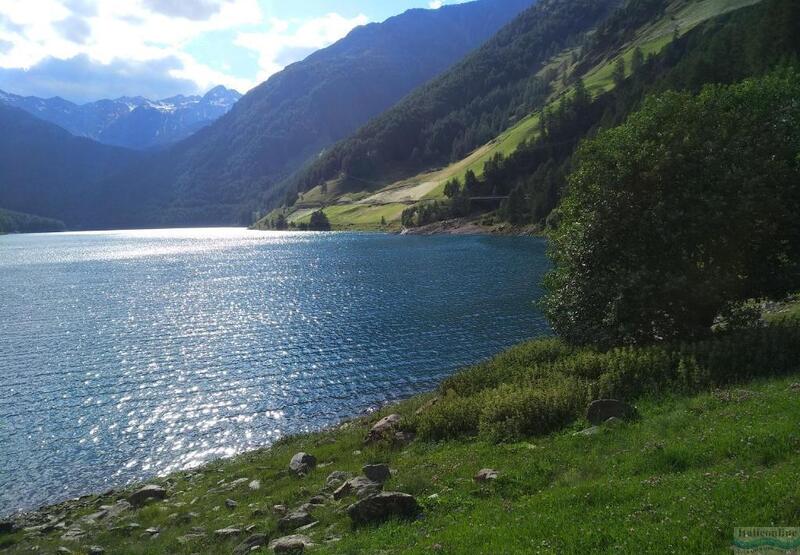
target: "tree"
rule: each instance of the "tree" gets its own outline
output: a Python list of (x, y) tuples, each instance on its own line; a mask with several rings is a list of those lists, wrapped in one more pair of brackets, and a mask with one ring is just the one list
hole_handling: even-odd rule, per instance
[(284, 213), (280, 212), (273, 225), (274, 229), (279, 230), (284, 230), (288, 229), (288, 224)]
[(461, 184), (457, 178), (453, 178), (446, 183), (444, 189), (444, 195), (449, 198), (454, 198), (460, 194), (461, 190)]
[(578, 165), (569, 178), (569, 190), (560, 208), (561, 223), (553, 235), (551, 253), (555, 268), (545, 279), (548, 292), (542, 306), (556, 331), (571, 343), (630, 344), (695, 337), (708, 333), (716, 317), (728, 307), (750, 298), (779, 297), (800, 287), (800, 132), (800, 78), (795, 71), (784, 70), (758, 80), (749, 80), (736, 85), (706, 87), (698, 96), (673, 92), (647, 99), (641, 110), (619, 127), (601, 133), (578, 150)]
[(624, 58), (620, 57), (615, 63), (613, 71), (612, 78), (616, 88), (619, 88), (623, 85), (626, 78), (626, 64)]
[(308, 224), (308, 230), (313, 231), (329, 231), (331, 228), (330, 222), (325, 214), (321, 209), (312, 213), (310, 220)]
[(474, 195), (478, 193), (480, 185), (480, 181), (477, 179), (476, 175), (473, 170), (467, 170), (464, 177), (465, 181), (464, 186), (465, 191), (471, 195)]
[(634, 51), (632, 56), (631, 67), (631, 71), (634, 75), (638, 73), (643, 67), (645, 62), (645, 58), (643, 52), (640, 47), (637, 46)]

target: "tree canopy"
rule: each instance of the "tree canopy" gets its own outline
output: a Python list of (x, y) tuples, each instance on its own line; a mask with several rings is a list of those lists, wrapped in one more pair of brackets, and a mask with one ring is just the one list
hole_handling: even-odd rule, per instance
[(708, 86), (698, 94), (670, 92), (651, 98), (621, 126), (603, 132), (581, 146), (561, 209), (561, 222), (553, 237), (551, 256), (556, 266), (546, 279), (548, 294), (543, 304), (556, 332), (574, 343), (627, 344), (686, 338), (707, 333), (715, 319), (726, 307), (745, 299), (780, 296), (800, 287), (800, 113), (800, 74), (789, 69), (731, 86)]

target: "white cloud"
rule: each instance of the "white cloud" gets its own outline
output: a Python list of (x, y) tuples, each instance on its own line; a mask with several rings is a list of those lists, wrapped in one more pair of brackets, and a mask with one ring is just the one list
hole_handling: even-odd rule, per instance
[[(363, 14), (349, 19), (335, 13), (304, 21), (266, 20), (258, 0), (16, 0), (0, 0), (0, 69), (9, 70), (98, 66), (90, 70), (93, 76), (105, 69), (107, 75), (119, 75), (127, 67), (146, 68), (148, 64), (162, 73), (156, 81), (167, 87), (168, 81), (160, 77), (175, 79), (176, 92), (200, 92), (220, 83), (244, 92), (286, 65), (315, 50), (329, 45), (345, 35), (354, 27), (369, 21)], [(187, 53), (187, 45), (212, 32), (230, 32), (239, 47), (251, 50), (258, 56), (259, 75), (244, 77), (217, 70)], [(11, 71), (5, 73), (20, 79), (33, 74)], [(57, 64), (77, 59), (81, 60), (80, 64)], [(187, 84), (194, 84), (195, 91), (186, 91)], [(39, 71), (38, 78), (44, 82), (45, 77)], [(91, 87), (92, 95), (97, 93), (96, 87)]]
[(330, 45), (345, 36), (354, 28), (369, 22), (368, 17), (362, 14), (349, 19), (335, 13), (329, 13), (324, 16), (296, 24), (285, 20), (273, 18), (269, 23), (269, 29), (262, 32), (245, 32), (238, 35), (235, 41), (236, 45), (252, 50), (258, 54), (260, 70), (258, 80), (263, 81), (290, 63), (298, 60), (313, 51)]
[(440, 0), (435, 0), (430, 2), (429, 3), (429, 8), (432, 9), (438, 9), (442, 7), (444, 3)]

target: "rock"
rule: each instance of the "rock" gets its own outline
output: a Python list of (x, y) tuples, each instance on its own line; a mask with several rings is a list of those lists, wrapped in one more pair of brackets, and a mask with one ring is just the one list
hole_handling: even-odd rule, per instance
[(385, 464), (373, 464), (369, 465), (365, 465), (362, 469), (365, 476), (369, 479), (375, 482), (382, 483), (386, 482), (390, 478), (391, 474), (389, 466)]
[(8, 533), (12, 533), (16, 531), (17, 527), (13, 520), (0, 520), (0, 534)]
[(238, 528), (229, 527), (227, 528), (219, 529), (214, 531), (214, 535), (220, 538), (228, 538), (240, 535), (242, 534), (242, 530)]
[(153, 536), (159, 534), (160, 530), (158, 527), (150, 527), (144, 531), (145, 534)]
[(60, 537), (64, 541), (79, 541), (84, 537), (85, 533), (83, 529), (78, 526), (72, 526)]
[(409, 432), (401, 432), (395, 432), (394, 439), (395, 443), (401, 445), (405, 445), (413, 442), (416, 437), (416, 434)]
[(278, 528), (283, 531), (290, 531), (313, 522), (313, 518), (311, 516), (306, 510), (299, 509), (289, 513), (278, 521)]
[(296, 554), (303, 553), (306, 547), (311, 547), (314, 545), (309, 537), (302, 535), (292, 535), (279, 538), (269, 543), (268, 548), (276, 554)]
[(134, 506), (140, 506), (151, 500), (162, 500), (167, 497), (167, 493), (165, 489), (157, 485), (150, 484), (145, 486), (128, 497), (128, 502)]
[(261, 485), (259, 480), (252, 480), (248, 485), (249, 489), (254, 490), (259, 490)]
[(314, 505), (316, 505), (320, 506), (325, 505), (328, 499), (325, 496), (321, 495), (315, 495), (309, 499), (309, 504)]
[(334, 499), (338, 500), (350, 495), (355, 495), (360, 499), (372, 494), (379, 493), (382, 489), (382, 484), (371, 480), (364, 476), (358, 476), (347, 481), (333, 493)]
[(411, 495), (399, 492), (383, 492), (363, 499), (348, 507), (347, 512), (354, 524), (358, 525), (376, 522), (381, 522), (390, 518), (414, 518), (421, 510), (415, 498)]
[(102, 555), (106, 552), (104, 548), (100, 546), (90, 546), (88, 550), (88, 555)]
[(295, 530), (297, 532), (305, 532), (309, 530), (319, 524), (319, 521), (314, 521)]
[(585, 429), (574, 433), (573, 436), (589, 436), (598, 434), (602, 429), (598, 426), (592, 426)]
[(429, 410), (438, 403), (439, 399), (435, 397), (431, 399), (419, 407), (415, 412), (416, 415), (421, 415)]
[(301, 475), (305, 475), (311, 470), (316, 467), (317, 461), (314, 456), (303, 452), (299, 452), (292, 457), (289, 466), (290, 470), (296, 474)]
[(115, 519), (124, 513), (131, 509), (131, 505), (128, 501), (124, 500), (118, 500), (115, 504), (111, 505), (104, 505), (100, 507), (102, 509), (106, 511), (106, 519)]
[(225, 504), (227, 508), (232, 510), (237, 508), (239, 503), (231, 499), (226, 499)]
[(800, 391), (800, 382), (796, 383), (794, 383), (790, 385), (790, 389), (793, 391)]
[(587, 409), (587, 420), (593, 425), (597, 425), (601, 424), (613, 416), (623, 420), (627, 420), (635, 418), (637, 414), (636, 409), (627, 403), (613, 399), (592, 400)]
[(71, 550), (65, 547), (62, 546), (57, 549), (56, 553), (61, 554), (68, 555), (73, 553)]
[(499, 472), (492, 469), (486, 468), (479, 471), (474, 477), (474, 481), (480, 483), (496, 480), (499, 476)]
[(326, 488), (335, 489), (342, 485), (345, 481), (352, 477), (352, 473), (341, 471), (334, 471), (329, 474), (325, 481)]
[(612, 427), (617, 427), (625, 423), (624, 422), (623, 420), (617, 417), (609, 417), (604, 423), (605, 426)]
[(397, 414), (391, 414), (381, 419), (372, 427), (365, 440), (366, 443), (374, 442), (389, 437), (402, 420), (401, 416)]
[(245, 555), (255, 548), (263, 546), (267, 543), (267, 536), (264, 534), (253, 534), (246, 539), (233, 550), (234, 555)]
[(280, 505), (274, 505), (273, 507), (273, 511), (275, 514), (282, 515), (286, 514), (287, 510), (288, 510), (286, 506), (282, 505), (278, 504)]
[(177, 539), (180, 544), (185, 544), (196, 541), (201, 540), (206, 538), (205, 532), (195, 531), (188, 534), (178, 537)]

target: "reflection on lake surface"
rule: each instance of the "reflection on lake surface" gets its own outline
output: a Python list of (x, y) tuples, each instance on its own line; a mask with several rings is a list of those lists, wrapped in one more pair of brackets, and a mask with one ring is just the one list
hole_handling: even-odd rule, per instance
[(477, 361), (523, 339), (547, 333), (548, 327), (533, 304), (540, 294), (538, 284), (547, 266), (542, 239), (501, 237), (406, 237), (376, 234), (265, 233), (238, 229), (189, 229), (3, 236), (0, 242), (0, 514), (119, 485), (262, 446), (285, 434), (318, 428), (372, 406), (430, 388), (453, 369)]

